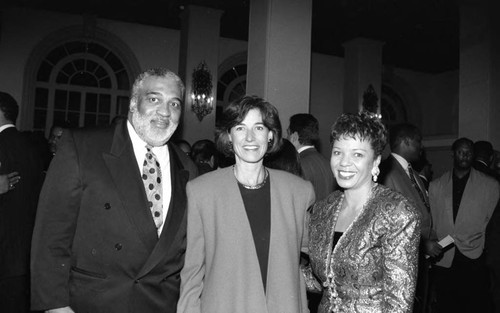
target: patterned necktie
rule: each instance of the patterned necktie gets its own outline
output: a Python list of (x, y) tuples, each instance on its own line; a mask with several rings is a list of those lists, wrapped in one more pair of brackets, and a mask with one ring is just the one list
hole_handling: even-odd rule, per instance
[(146, 146), (147, 151), (144, 162), (143, 167), (143, 174), (142, 176), (144, 185), (148, 200), (148, 204), (155, 224), (158, 230), (163, 223), (163, 214), (162, 189), (161, 172), (160, 165), (155, 155), (152, 151), (152, 146)]
[(408, 163), (408, 170), (410, 179), (414, 187), (418, 192), (421, 199), (429, 211), (430, 205), (429, 207), (428, 199), (424, 193), (424, 192), (417, 180), (416, 175), (416, 174), (412, 168), (411, 164)]

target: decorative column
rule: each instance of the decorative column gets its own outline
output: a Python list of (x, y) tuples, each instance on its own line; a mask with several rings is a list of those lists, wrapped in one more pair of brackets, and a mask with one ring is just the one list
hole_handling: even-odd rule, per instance
[[(192, 5), (187, 5), (181, 16), (182, 22), (179, 67), (179, 74), (183, 80), (186, 86), (184, 101), (183, 123), (179, 127), (177, 137), (180, 137), (192, 144), (196, 141), (202, 139), (208, 139), (213, 140), (215, 124), (215, 106), (219, 47), (220, 19), (223, 11), (209, 8)], [(213, 110), (200, 120), (191, 107), (195, 101), (191, 97), (193, 92), (193, 71), (203, 68), (211, 74), (211, 97), (213, 97)], [(194, 76), (201, 78), (196, 80), (198, 86), (202, 85), (201, 89), (206, 90), (206, 74), (198, 72)]]
[[(343, 111), (347, 113), (356, 113), (361, 111), (363, 102), (363, 95), (367, 92), (374, 91), (379, 100), (378, 103), (377, 113), (380, 113), (381, 86), (382, 64), (382, 52), (383, 42), (362, 38), (356, 38), (343, 44), (345, 50), (344, 67), (344, 100)], [(371, 91), (370, 84), (373, 88)]]
[(460, 1), (460, 59), (459, 82), (459, 137), (467, 137), (473, 140), (489, 140), (498, 151), (500, 145), (500, 98), (500, 52), (500, 34), (498, 17), (493, 15), (498, 11), (493, 10), (493, 1)]
[(250, 13), (248, 51), (247, 94), (252, 94), (262, 97), (278, 108), (283, 129), (287, 129), (290, 116), (297, 113), (309, 113), (310, 88), (312, 0), (252, 0), (250, 4)]

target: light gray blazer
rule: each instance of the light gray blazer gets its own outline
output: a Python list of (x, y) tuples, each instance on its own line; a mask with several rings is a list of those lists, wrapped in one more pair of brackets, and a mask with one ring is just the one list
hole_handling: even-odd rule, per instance
[(311, 183), (284, 171), (268, 169), (271, 187), (271, 229), (266, 294), (263, 287), (259, 264), (251, 230), (237, 182), (233, 174), (233, 168), (229, 167), (205, 174), (187, 185), (188, 206), (187, 248), (184, 267), (181, 273), (181, 291), (177, 309), (179, 313), (267, 313), (297, 313), (308, 312), (304, 280), (299, 269), (299, 262), (306, 211), (315, 199)]
[(453, 220), (453, 184), (452, 171), (450, 171), (430, 183), (429, 190), (432, 217), (434, 222), (433, 227), (439, 239), (440, 240), (450, 234), (455, 241), (455, 246), (445, 252), (443, 257), (436, 265), (449, 268), (451, 266), (454, 255), (455, 247), (459, 249), (462, 254), (472, 259), (476, 259), (481, 256), (484, 248), (486, 226), (492, 215), (499, 198), (499, 185), (496, 180), (472, 168), (465, 188), (455, 222)]

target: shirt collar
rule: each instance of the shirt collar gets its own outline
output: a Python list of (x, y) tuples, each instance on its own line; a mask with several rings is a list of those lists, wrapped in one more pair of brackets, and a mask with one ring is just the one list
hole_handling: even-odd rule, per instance
[(408, 169), (408, 164), (409, 164), (406, 160), (406, 159), (401, 156), (397, 154), (392, 152), (391, 154), (400, 164), (407, 173), (408, 174), (409, 174)]
[(488, 165), (485, 161), (481, 160), (477, 160), (475, 161), (481, 163), (485, 166), (488, 167)]
[(300, 153), (305, 150), (307, 149), (314, 148), (316, 148), (312, 145), (306, 145), (308, 146), (303, 146), (296, 151), (299, 153)]
[(127, 121), (127, 127), (129, 134), (134, 150), (139, 149), (143, 149), (143, 147), (145, 152), (146, 150), (145, 146), (148, 144), (142, 140), (136, 132), (130, 121)]
[(8, 128), (15, 127), (15, 125), (13, 124), (6, 124), (2, 126), (0, 126), (0, 133), (6, 129)]

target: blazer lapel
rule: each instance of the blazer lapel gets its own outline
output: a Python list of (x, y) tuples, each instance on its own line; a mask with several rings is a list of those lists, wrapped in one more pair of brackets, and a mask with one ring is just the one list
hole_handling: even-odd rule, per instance
[[(409, 176), (406, 171), (398, 161), (391, 155), (394, 168), (396, 169), (400, 180), (400, 184), (401, 188), (406, 190), (407, 193), (411, 194), (412, 200), (417, 205), (417, 209), (423, 213), (428, 212), (424, 202), (416, 188), (413, 184)], [(415, 177), (418, 185), (419, 178)], [(423, 183), (419, 183), (423, 186)], [(426, 196), (424, 192), (424, 197)]]
[[(453, 219), (453, 183), (452, 172), (449, 172), (452, 174), (448, 176), (446, 183), (447, 184), (443, 186), (443, 192), (442, 196), (444, 199), (444, 205), (443, 209), (445, 210), (445, 214), (444, 218), (446, 219), (445, 222), (449, 225), (448, 229), (453, 230), (454, 228), (455, 223)], [(438, 209), (440, 208), (435, 208)]]
[(124, 210), (128, 216), (130, 221), (136, 228), (139, 236), (149, 251), (153, 250), (158, 238), (155, 226), (149, 210), (147, 208), (147, 199), (142, 182), (132, 146), (126, 126), (126, 120), (116, 126), (110, 153), (103, 153), (103, 158), (113, 179), (121, 199)]
[(158, 263), (168, 252), (172, 246), (181, 228), (185, 229), (185, 223), (182, 222), (185, 218), (187, 202), (185, 187), (189, 177), (189, 172), (183, 168), (182, 164), (173, 148), (169, 144), (170, 163), (172, 194), (167, 215), (165, 220), (165, 224), (158, 242), (149, 258), (141, 270), (138, 276), (143, 276), (153, 269)]

